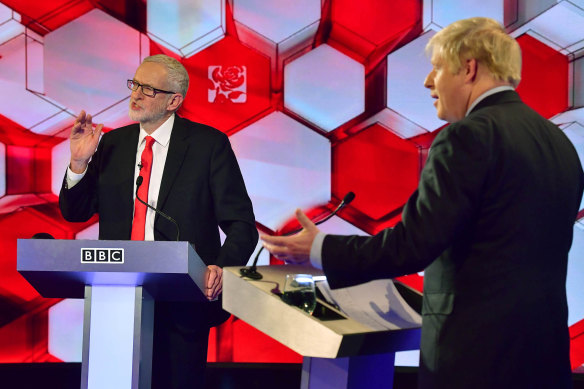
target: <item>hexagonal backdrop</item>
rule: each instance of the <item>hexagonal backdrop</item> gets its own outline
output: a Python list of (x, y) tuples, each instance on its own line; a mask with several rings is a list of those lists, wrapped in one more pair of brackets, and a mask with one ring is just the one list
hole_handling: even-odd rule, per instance
[[(415, 188), (433, 138), (445, 123), (436, 118), (430, 95), (421, 84), (431, 66), (423, 51), (429, 37), (454, 20), (471, 16), (488, 16), (499, 20), (519, 42), (523, 52), (523, 80), (517, 90), (528, 104), (561, 127), (584, 159), (584, 6), (581, 1), (553, 0), (397, 0), (301, 0), (297, 1), (221, 0), (77, 0), (0, 0), (0, 295), (0, 362), (79, 361), (83, 303), (79, 301), (42, 298), (16, 271), (16, 239), (29, 238), (36, 232), (47, 232), (60, 239), (97, 239), (98, 217), (81, 224), (66, 223), (59, 214), (57, 197), (69, 158), (68, 132), (76, 114), (84, 108), (110, 130), (130, 122), (127, 116), (128, 92), (125, 83), (145, 56), (162, 52), (180, 59), (190, 73), (191, 85), (180, 115), (215, 127), (229, 135), (254, 205), (258, 230), (271, 235), (291, 229), (293, 209), (300, 206), (317, 218), (331, 211), (348, 190), (356, 193), (356, 200), (322, 228), (328, 232), (372, 234), (399, 221), (403, 204)], [(211, 332), (208, 361), (269, 362), (300, 362), (301, 357), (235, 317)], [(584, 321), (583, 286), (584, 227), (581, 220), (574, 225), (574, 243), (570, 256), (567, 285), (573, 369), (584, 369)], [(402, 278), (405, 283), (421, 289), (421, 273)], [(398, 363), (415, 364), (416, 352), (397, 358)], [(277, 263), (264, 253), (259, 263)]]

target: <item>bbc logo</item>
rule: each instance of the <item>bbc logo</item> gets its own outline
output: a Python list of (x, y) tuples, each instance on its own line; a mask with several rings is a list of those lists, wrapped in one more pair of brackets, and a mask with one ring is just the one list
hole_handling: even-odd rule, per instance
[(120, 248), (112, 249), (114, 248), (81, 248), (81, 263), (124, 263), (124, 249)]

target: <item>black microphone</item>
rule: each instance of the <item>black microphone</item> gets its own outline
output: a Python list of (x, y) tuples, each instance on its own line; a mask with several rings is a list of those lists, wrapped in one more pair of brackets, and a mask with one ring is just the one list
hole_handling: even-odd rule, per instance
[(141, 185), (142, 185), (143, 181), (143, 178), (140, 174), (137, 178), (136, 183), (136, 199), (137, 199), (143, 204), (157, 213), (166, 219), (174, 224), (177, 230), (176, 241), (179, 241), (180, 233), (180, 231), (178, 223), (171, 217), (167, 215), (161, 211), (145, 202), (138, 196), (138, 190)]
[(40, 232), (35, 234), (30, 238), (33, 239), (55, 239), (51, 234), (44, 232)]
[[(262, 246), (256, 255), (253, 262), (251, 267), (248, 267), (240, 269), (240, 274), (244, 277), (256, 280), (260, 280), (263, 276), (257, 271), (257, 262), (262, 251), (264, 247)], [(348, 192), (341, 201), (333, 212), (332, 212), (324, 218), (313, 224), (318, 225), (328, 220), (337, 213), (344, 207), (354, 200), (355, 196), (354, 192)], [(287, 236), (295, 234), (302, 231), (302, 227), (299, 228), (284, 234), (283, 236)]]

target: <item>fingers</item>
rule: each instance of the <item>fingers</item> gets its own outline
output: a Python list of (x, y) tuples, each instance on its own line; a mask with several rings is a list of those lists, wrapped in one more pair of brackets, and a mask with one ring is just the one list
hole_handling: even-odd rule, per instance
[(295, 211), (296, 217), (300, 224), (303, 228), (310, 231), (311, 230), (316, 229), (316, 225), (310, 220), (302, 210), (298, 209)]
[(104, 126), (104, 124), (98, 124), (95, 129), (93, 134), (95, 138), (99, 139), (100, 135), (101, 137), (102, 130)]
[(92, 128), (93, 124), (92, 123), (92, 116), (88, 114), (86, 117), (85, 122), (85, 126), (88, 128)]
[(273, 255), (277, 257), (287, 254), (289, 250), (287, 246), (287, 238), (278, 236), (272, 236), (261, 234), (260, 237), (263, 242), (263, 247), (267, 250)]
[(206, 272), (205, 277), (205, 294), (208, 300), (215, 300), (222, 290), (222, 271), (223, 271), (220, 267), (213, 265), (209, 265)]

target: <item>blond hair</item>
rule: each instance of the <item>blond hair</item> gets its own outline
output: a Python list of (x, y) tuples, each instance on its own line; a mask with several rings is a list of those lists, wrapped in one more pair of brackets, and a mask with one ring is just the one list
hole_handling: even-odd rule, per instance
[(144, 58), (143, 63), (149, 62), (163, 65), (167, 71), (169, 81), (173, 90), (185, 97), (189, 86), (189, 76), (187, 71), (181, 63), (176, 59), (163, 54), (157, 54)]
[(521, 50), (516, 40), (507, 34), (502, 26), (495, 20), (483, 17), (475, 17), (457, 21), (447, 26), (432, 37), (426, 46), (426, 53), (431, 56), (437, 55), (446, 64), (450, 71), (456, 74), (461, 68), (463, 60), (473, 58), (486, 67), (495, 79), (509, 83), (515, 87), (519, 84), (521, 77)]

